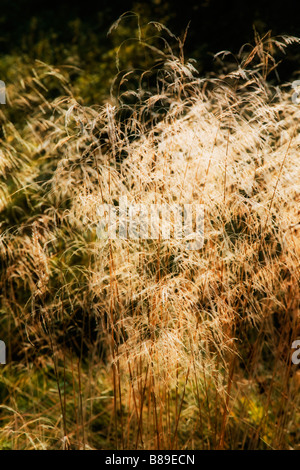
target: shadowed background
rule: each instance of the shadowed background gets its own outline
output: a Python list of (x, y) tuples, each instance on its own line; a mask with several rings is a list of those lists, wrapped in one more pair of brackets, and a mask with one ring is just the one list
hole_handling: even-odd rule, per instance
[[(0, 23), (0, 44), (2, 55), (0, 62), (0, 71), (4, 76), (8, 65), (6, 57), (17, 56), (27, 63), (37, 58), (53, 65), (71, 64), (85, 70), (87, 81), (97, 84), (100, 95), (86, 98), (99, 99), (107, 93), (110, 80), (116, 72), (114, 60), (115, 50), (124, 40), (136, 35), (137, 20), (133, 17), (121, 23), (117, 33), (108, 37), (107, 32), (112, 23), (123, 13), (130, 10), (139, 14), (141, 26), (153, 20), (163, 23), (175, 34), (182, 37), (188, 24), (189, 26), (185, 47), (186, 56), (196, 59), (199, 72), (205, 74), (215, 69), (216, 65), (212, 55), (222, 50), (229, 50), (237, 54), (242, 45), (254, 39), (253, 26), (261, 36), (271, 29), (272, 35), (285, 34), (300, 36), (299, 14), (300, 8), (298, 2), (288, 2), (254, 1), (248, 2), (213, 0), (175, 2), (158, 0), (142, 1), (115, 1), (103, 0), (95, 4), (91, 2), (63, 2), (55, 1), (43, 3), (35, 0), (20, 0), (13, 3), (7, 0), (3, 0), (1, 4)], [(296, 77), (299, 63), (299, 54), (296, 48), (291, 47), (283, 65), (278, 68), (280, 81), (286, 81)], [(134, 64), (134, 48), (123, 51), (129, 66)]]

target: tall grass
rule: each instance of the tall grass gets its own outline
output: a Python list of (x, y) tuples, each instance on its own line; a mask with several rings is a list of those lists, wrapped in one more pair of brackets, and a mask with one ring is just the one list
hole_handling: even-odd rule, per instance
[[(291, 343), (299, 334), (299, 106), (293, 103), (289, 87), (272, 87), (266, 78), (275, 65), (273, 52), (299, 40), (288, 37), (274, 39), (269, 35), (242, 49), (233, 66), (219, 78), (199, 78), (194, 65), (183, 56), (183, 40), (179, 41), (179, 56), (174, 53), (166, 39), (162, 50), (146, 43), (157, 59), (151, 70), (132, 76), (119, 74), (112, 86), (112, 98), (100, 106), (86, 107), (74, 98), (66, 69), (57, 70), (39, 62), (28, 78), (7, 87), (9, 109), (1, 107), (2, 134), (0, 155), (1, 169), (1, 338), (7, 342), (8, 364), (0, 370), (1, 421), (0, 448), (27, 449), (299, 449), (299, 372), (291, 360)], [(202, 203), (205, 208), (205, 241), (202, 249), (193, 252), (180, 240), (103, 239), (96, 236), (99, 225), (98, 206), (103, 203), (114, 204), (124, 194), (133, 203)], [(11, 109), (22, 117), (15, 126), (9, 115)]]

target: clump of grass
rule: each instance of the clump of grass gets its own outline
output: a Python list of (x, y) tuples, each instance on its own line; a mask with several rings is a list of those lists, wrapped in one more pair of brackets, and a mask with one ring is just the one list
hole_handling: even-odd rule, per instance
[[(24, 113), (24, 123), (17, 129), (2, 112), (1, 165), (1, 327), (8, 346), (9, 364), (1, 370), (1, 446), (10, 448), (229, 449), (299, 448), (297, 433), (299, 417), (298, 372), (291, 363), (291, 344), (299, 332), (299, 208), (298, 122), (300, 112), (286, 89), (272, 88), (267, 81), (268, 72), (274, 67), (271, 51), (299, 41), (295, 38), (274, 39), (269, 35), (257, 39), (251, 51), (241, 50), (236, 68), (218, 79), (199, 78), (193, 63), (183, 56), (183, 40), (179, 40), (178, 58), (167, 42), (162, 50), (150, 45), (159, 58), (151, 71), (144, 72), (137, 78), (138, 88), (128, 90), (126, 75), (117, 79), (112, 88), (120, 91), (102, 106), (86, 107), (76, 101), (63, 73), (39, 63), (32, 77), (9, 92), (9, 101)], [(205, 208), (205, 240), (202, 249), (192, 252), (182, 240), (98, 239), (99, 219), (97, 209), (102, 203), (113, 204), (125, 194), (132, 203), (202, 203)], [(54, 101), (47, 100), (46, 83), (50, 80), (60, 92)]]

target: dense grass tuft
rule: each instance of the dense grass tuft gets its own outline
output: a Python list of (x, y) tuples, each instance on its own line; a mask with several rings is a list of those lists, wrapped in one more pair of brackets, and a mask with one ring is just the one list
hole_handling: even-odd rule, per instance
[[(299, 334), (299, 106), (291, 101), (291, 89), (271, 87), (266, 77), (274, 66), (272, 51), (298, 41), (294, 38), (273, 39), (269, 35), (241, 51), (235, 67), (219, 78), (198, 78), (193, 62), (185, 60), (181, 41), (178, 58), (167, 45), (162, 51), (146, 44), (159, 59), (150, 71), (134, 76), (135, 89), (128, 87), (127, 76), (119, 74), (112, 86), (112, 98), (101, 106), (87, 107), (75, 100), (66, 72), (39, 63), (31, 75), (8, 88), (9, 111), (1, 107), (0, 192), (1, 227), (0, 250), (1, 274), (1, 337), (8, 346), (8, 364), (0, 369), (1, 422), (0, 447), (17, 449), (84, 448), (113, 449), (299, 449), (299, 372), (291, 360), (291, 344)], [(97, 209), (102, 203), (114, 204), (123, 194), (133, 203), (202, 203), (205, 208), (205, 241), (202, 249), (192, 252), (182, 240), (98, 239), (99, 222)], [(14, 125), (14, 115), (19, 115), (18, 126)]]

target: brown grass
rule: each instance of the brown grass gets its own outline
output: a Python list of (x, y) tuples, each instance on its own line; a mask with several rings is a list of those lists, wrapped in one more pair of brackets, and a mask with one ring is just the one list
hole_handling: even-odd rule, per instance
[[(33, 76), (8, 91), (9, 103), (25, 115), (23, 127), (16, 129), (3, 110), (1, 114), (3, 133), (0, 152), (1, 172), (1, 293), (3, 337), (8, 346), (9, 364), (0, 370), (0, 384), (2, 393), (0, 444), (3, 448), (224, 449), (299, 449), (299, 383), (297, 367), (291, 363), (291, 343), (299, 334), (299, 107), (292, 102), (289, 88), (272, 88), (265, 79), (273, 65), (271, 49), (283, 48), (296, 38), (271, 39), (270, 35), (257, 39), (254, 49), (242, 51), (236, 68), (219, 79), (199, 79), (192, 63), (168, 50), (151, 72), (155, 78), (156, 90), (149, 88), (143, 74), (135, 91), (126, 89), (126, 77), (119, 77), (113, 88), (121, 91), (103, 106), (86, 108), (76, 100), (68, 86), (66, 72), (54, 70), (44, 64), (38, 64)], [(96, 232), (99, 221), (96, 208), (103, 203), (113, 204), (123, 194), (134, 203), (203, 203), (205, 208), (205, 241), (202, 250), (190, 251), (182, 240), (98, 239)], [(56, 80), (62, 95), (51, 101), (46, 98), (49, 80)]]

